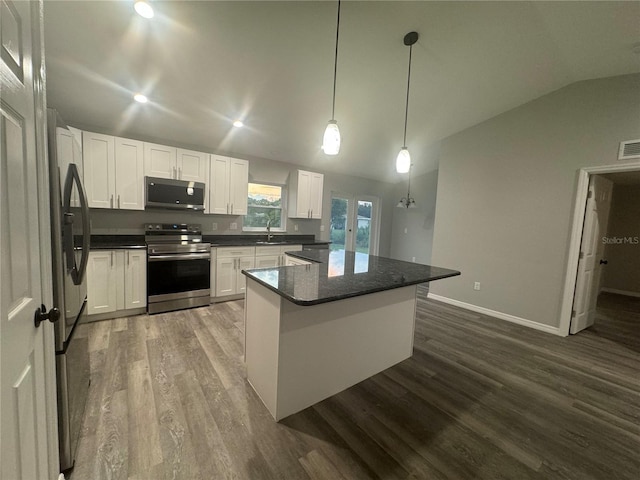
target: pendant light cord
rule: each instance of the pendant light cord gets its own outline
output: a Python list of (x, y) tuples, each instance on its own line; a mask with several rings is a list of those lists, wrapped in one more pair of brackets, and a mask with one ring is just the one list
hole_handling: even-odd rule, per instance
[(409, 60), (408, 72), (407, 87), (406, 101), (405, 118), (404, 128), (403, 147), (406, 148), (406, 143), (407, 121), (408, 117), (409, 99), (410, 83), (411, 73), (412, 45), (410, 45)]
[(338, 48), (339, 36), (340, 14), (341, 1), (339, 0), (338, 1), (337, 26), (336, 31), (336, 43), (335, 47), (334, 68), (333, 93), (332, 108), (332, 114), (331, 119), (335, 121), (335, 106), (336, 88), (337, 68)]

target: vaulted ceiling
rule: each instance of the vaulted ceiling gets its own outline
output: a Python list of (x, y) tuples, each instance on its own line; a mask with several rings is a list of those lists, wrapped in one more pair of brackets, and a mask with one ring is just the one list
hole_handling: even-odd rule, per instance
[[(392, 182), (402, 178), (395, 171), (395, 158), (402, 142), (409, 49), (403, 43), (404, 34), (415, 30), (421, 35), (413, 51), (407, 142), (417, 174), (437, 168), (438, 143), (441, 139), (561, 87), (580, 80), (640, 72), (640, 2), (444, 2), (342, 1), (335, 115), (344, 138), (340, 155), (328, 157), (320, 149), (323, 133), (331, 112), (337, 2), (154, 1), (155, 18), (147, 20), (134, 13), (132, 1), (45, 1), (45, 37), (48, 101), (69, 123), (126, 136), (206, 149), (247, 158), (258, 157)], [(133, 93), (144, 92), (151, 100), (143, 106), (132, 101)], [(231, 121), (242, 118), (244, 128), (233, 128)]]

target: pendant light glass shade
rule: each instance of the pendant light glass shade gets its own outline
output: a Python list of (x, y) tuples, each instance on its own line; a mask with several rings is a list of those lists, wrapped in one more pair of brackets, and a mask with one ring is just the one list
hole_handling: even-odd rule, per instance
[(408, 173), (411, 165), (411, 159), (410, 154), (407, 147), (402, 147), (397, 157), (396, 162), (396, 169), (398, 173)]
[(336, 120), (330, 120), (328, 124), (324, 133), (322, 149), (326, 155), (337, 155), (340, 149), (341, 139), (340, 132)]

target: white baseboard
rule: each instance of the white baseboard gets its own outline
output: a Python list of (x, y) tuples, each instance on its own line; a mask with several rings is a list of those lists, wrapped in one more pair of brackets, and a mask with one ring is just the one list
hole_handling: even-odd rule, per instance
[(555, 335), (562, 336), (558, 328), (509, 314), (493, 310), (446, 297), (430, 293), (428, 293), (428, 298), (482, 314), (521, 325)]
[(640, 297), (640, 292), (627, 291), (609, 288), (602, 288), (601, 291), (604, 292), (634, 297)]

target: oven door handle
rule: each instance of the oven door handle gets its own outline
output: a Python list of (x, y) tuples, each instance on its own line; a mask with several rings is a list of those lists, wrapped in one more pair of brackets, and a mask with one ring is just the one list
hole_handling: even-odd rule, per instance
[(148, 256), (148, 262), (160, 261), (181, 260), (187, 261), (189, 260), (204, 259), (210, 259), (211, 254), (207, 252), (208, 253), (199, 253), (177, 254), (151, 255)]

